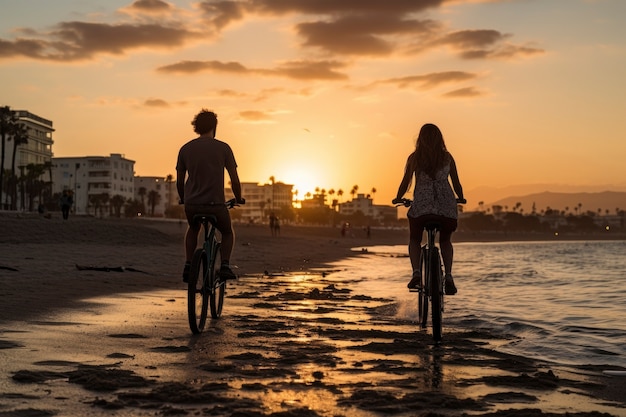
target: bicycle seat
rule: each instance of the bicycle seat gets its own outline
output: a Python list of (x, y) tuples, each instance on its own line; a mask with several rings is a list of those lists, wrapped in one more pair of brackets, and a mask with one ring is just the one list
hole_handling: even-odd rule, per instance
[(195, 214), (192, 220), (193, 223), (198, 223), (205, 224), (209, 222), (214, 226), (215, 226), (217, 221), (217, 217), (215, 215), (211, 214)]
[(441, 224), (438, 222), (432, 221), (428, 221), (430, 222), (425, 223), (424, 228), (425, 229), (428, 231), (435, 230), (440, 230), (441, 228)]

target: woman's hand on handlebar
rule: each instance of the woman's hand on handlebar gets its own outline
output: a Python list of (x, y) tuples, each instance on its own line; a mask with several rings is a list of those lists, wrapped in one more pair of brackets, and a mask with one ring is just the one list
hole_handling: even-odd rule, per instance
[(403, 206), (408, 207), (410, 206), (412, 201), (408, 199), (402, 198), (394, 198), (396, 199), (392, 200), (392, 204), (393, 204), (397, 206)]

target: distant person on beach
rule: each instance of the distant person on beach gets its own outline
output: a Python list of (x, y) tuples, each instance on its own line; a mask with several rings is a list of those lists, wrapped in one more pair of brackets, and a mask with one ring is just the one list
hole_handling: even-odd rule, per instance
[[(426, 223), (435, 220), (442, 225), (439, 238), (445, 273), (445, 292), (449, 295), (454, 295), (457, 291), (452, 275), (453, 249), (450, 237), (457, 227), (457, 203), (454, 193), (463, 200), (463, 191), (459, 179), (455, 160), (446, 148), (442, 134), (439, 128), (433, 124), (424, 124), (421, 129), (417, 139), (415, 151), (409, 155), (405, 168), (404, 175), (393, 203), (397, 204), (401, 202), (414, 177), (415, 183), (413, 194), (413, 200), (407, 214), (409, 222), (410, 233), (409, 244), (409, 255), (413, 271), (412, 278), (408, 284), (408, 288), (415, 288), (421, 283), (420, 256), (423, 230)], [(451, 188), (448, 176), (453, 184)]]
[(62, 214), (63, 219), (66, 220), (69, 218), (69, 214), (73, 203), (73, 199), (71, 191), (67, 190), (64, 190), (60, 199), (59, 204), (61, 208)]
[(222, 264), (220, 268), (220, 276), (225, 279), (237, 279), (229, 264), (234, 245), (234, 234), (230, 215), (225, 205), (224, 180), (224, 170), (228, 171), (233, 193), (238, 204), (244, 204), (245, 200), (241, 197), (241, 185), (238, 175), (236, 161), (231, 147), (226, 143), (216, 139), (217, 115), (213, 112), (203, 109), (194, 117), (192, 124), (195, 132), (200, 136), (184, 144), (179, 151), (176, 168), (177, 174), (176, 185), (180, 200), (180, 204), (184, 204), (188, 225), (185, 237), (185, 253), (186, 259), (183, 272), (183, 281), (187, 282), (192, 258), (197, 245), (198, 235), (202, 225), (192, 222), (194, 215), (199, 214), (212, 214), (216, 216), (217, 222), (216, 226), (221, 234), (221, 254)]

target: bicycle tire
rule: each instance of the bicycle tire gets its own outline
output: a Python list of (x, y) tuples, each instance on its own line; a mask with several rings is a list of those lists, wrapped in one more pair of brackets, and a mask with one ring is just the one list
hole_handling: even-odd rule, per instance
[(219, 279), (219, 271), (221, 264), (220, 243), (214, 242), (213, 249), (214, 254), (212, 258), (212, 262), (209, 280), (211, 286), (210, 297), (210, 306), (212, 318), (218, 318), (221, 316), (223, 307), (226, 285), (226, 281)]
[(431, 289), (431, 299), (432, 309), (431, 313), (432, 317), (432, 328), (433, 338), (436, 343), (439, 343), (442, 339), (442, 324), (443, 302), (443, 284), (440, 258), (438, 248), (432, 248), (430, 260), (431, 280), (430, 291)]
[(207, 275), (207, 259), (205, 249), (197, 249), (194, 253), (191, 264), (188, 285), (188, 316), (190, 328), (193, 334), (197, 334), (201, 333), (205, 325), (208, 312), (208, 289), (205, 284), (205, 278)]
[(428, 319), (428, 284), (427, 286), (428, 278), (428, 270), (426, 261), (427, 257), (425, 255), (427, 251), (426, 247), (422, 247), (420, 255), (420, 266), (421, 276), (420, 289), (418, 293), (418, 321), (421, 328), (426, 328)]

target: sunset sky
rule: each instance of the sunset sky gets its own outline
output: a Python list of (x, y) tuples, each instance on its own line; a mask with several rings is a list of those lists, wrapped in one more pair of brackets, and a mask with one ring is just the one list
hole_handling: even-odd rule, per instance
[(344, 190), (344, 201), (355, 184), (365, 194), (376, 188), (375, 204), (390, 204), (422, 123), (438, 124), (454, 157), (470, 206), (491, 196), (486, 188), (529, 185), (528, 191), (575, 189), (626, 191), (626, 24), (626, 0), (240, 0), (236, 1), (88, 0), (0, 0), (0, 104), (29, 111), (54, 122), (54, 156), (107, 155), (118, 152), (135, 161), (136, 175), (159, 176), (174, 174), (178, 148), (194, 136), (190, 121), (203, 106), (219, 113), (218, 138), (229, 143), (236, 154), (241, 181), (265, 183), (271, 177), (295, 185), (300, 197), (316, 188)]

